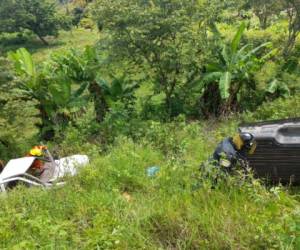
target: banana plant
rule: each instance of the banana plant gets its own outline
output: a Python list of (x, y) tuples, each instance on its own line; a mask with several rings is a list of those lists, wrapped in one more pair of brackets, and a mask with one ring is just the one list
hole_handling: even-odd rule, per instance
[(16, 76), (18, 77), (18, 82), (17, 86), (20, 92), (29, 99), (36, 101), (36, 106), (39, 111), (39, 117), (41, 120), (40, 129), (42, 138), (47, 140), (54, 136), (54, 127), (57, 120), (57, 115), (59, 116), (58, 110), (67, 106), (70, 102), (72, 94), (71, 91), (71, 83), (63, 74), (53, 74), (51, 70), (48, 67), (38, 68), (33, 60), (32, 56), (24, 47), (14, 52), (10, 52), (7, 57), (13, 62)]
[(251, 88), (255, 88), (252, 77), (254, 72), (259, 68), (262, 62), (276, 52), (273, 50), (259, 59), (256, 56), (258, 52), (264, 48), (268, 48), (272, 45), (269, 43), (265, 43), (251, 50), (249, 43), (240, 48), (241, 43), (241, 39), (246, 28), (246, 24), (242, 23), (229, 45), (223, 42), (222, 43), (217, 55), (216, 61), (209, 63), (206, 67), (207, 73), (204, 75), (202, 83), (205, 89), (209, 83), (217, 83), (218, 85), (220, 96), (229, 110), (235, 99), (237, 99), (239, 92), (244, 84), (247, 84), (247, 87)]
[(269, 84), (266, 89), (265, 91), (265, 95), (268, 96), (282, 97), (287, 98), (290, 96), (290, 90), (288, 86), (283, 82), (277, 79), (273, 79)]
[(112, 80), (110, 82), (103, 79), (99, 79), (97, 82), (102, 88), (106, 101), (109, 103), (115, 102), (119, 100), (124, 101), (134, 99), (134, 90), (139, 87), (139, 83), (137, 82), (132, 82), (127, 80), (125, 76), (119, 77), (121, 78), (116, 78), (112, 76), (110, 76)]
[(119, 100), (123, 101), (127, 99), (133, 98), (133, 92), (138, 87), (138, 83), (131, 83), (125, 80), (125, 77), (117, 78), (110, 75), (111, 81), (106, 81), (101, 78), (101, 69), (103, 62), (96, 51), (95, 47), (87, 46), (83, 51), (72, 49), (62, 55), (61, 54), (54, 56), (53, 60), (56, 64), (57, 71), (62, 73), (67, 76), (73, 81), (79, 85), (77, 92), (77, 96), (81, 95), (87, 90), (89, 97), (93, 100), (96, 116), (96, 120), (101, 123), (104, 120), (105, 116), (113, 102)]

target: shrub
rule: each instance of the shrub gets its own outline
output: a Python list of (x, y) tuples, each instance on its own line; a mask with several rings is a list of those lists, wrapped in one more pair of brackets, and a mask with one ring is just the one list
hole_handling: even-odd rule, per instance
[(297, 95), (286, 99), (282, 98), (272, 102), (267, 102), (260, 106), (255, 112), (251, 113), (247, 112), (244, 116), (243, 114), (243, 119), (249, 121), (261, 121), (266, 120), (281, 119), (296, 118), (300, 117), (299, 104), (300, 106), (300, 99), (299, 95)]

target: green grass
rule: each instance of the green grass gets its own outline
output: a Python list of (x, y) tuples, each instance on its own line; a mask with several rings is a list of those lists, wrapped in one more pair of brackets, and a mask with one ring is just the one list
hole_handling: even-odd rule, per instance
[[(55, 145), (63, 156), (73, 153), (87, 153), (93, 161), (74, 178), (68, 178), (65, 186), (47, 190), (19, 187), (0, 197), (1, 206), (0, 213), (0, 249), (226, 249), (300, 249), (300, 199), (298, 190), (288, 190), (282, 187), (266, 187), (257, 180), (242, 182), (239, 176), (222, 181), (213, 189), (209, 180), (204, 180), (199, 176), (198, 165), (209, 157), (217, 142), (223, 138), (234, 133), (241, 120), (249, 121), (284, 118), (300, 116), (300, 99), (298, 95), (287, 100), (281, 99), (271, 103), (265, 103), (254, 112), (218, 121), (214, 120), (196, 123), (176, 122), (169, 124), (149, 121), (136, 125), (136, 129), (132, 129), (138, 139), (134, 142), (125, 136), (120, 136), (110, 148), (100, 153), (100, 146), (87, 143), (80, 130), (70, 129), (65, 132), (65, 141), (60, 145)], [(14, 50), (20, 47), (26, 47), (31, 51), (38, 62), (44, 61), (51, 52), (73, 47), (83, 47), (96, 41), (100, 34), (81, 29), (77, 29), (72, 32), (62, 32), (57, 39), (49, 40), (51, 46), (44, 46), (40, 41), (33, 39), (21, 45), (6, 45), (2, 51)], [(157, 177), (153, 178), (146, 177), (146, 168), (155, 165), (160, 166), (160, 171)], [(83, 130), (93, 126), (92, 120), (87, 120), (85, 124), (81, 124)], [(140, 95), (146, 94), (147, 89), (142, 89)]]
[[(199, 177), (198, 166), (211, 152), (215, 144), (223, 134), (234, 131), (238, 122), (230, 120), (220, 126), (216, 123), (166, 124), (153, 123), (139, 141), (135, 143), (124, 137), (120, 137), (106, 153), (94, 154), (90, 165), (82, 170), (78, 176), (68, 179), (66, 186), (43, 191), (37, 188), (18, 188), (1, 197), (0, 224), (0, 249), (182, 249), (300, 249), (300, 204), (296, 194), (289, 194), (288, 190), (279, 187), (267, 188), (255, 179), (243, 183), (239, 177), (229, 178), (225, 181), (221, 181), (212, 189), (209, 180)], [(153, 178), (146, 177), (146, 168), (157, 164), (161, 168), (157, 177)]]
[(80, 28), (69, 31), (61, 31), (57, 38), (52, 37), (46, 38), (49, 43), (48, 47), (39, 40), (33, 36), (28, 40), (23, 43), (13, 43), (16, 41), (15, 34), (11, 35), (5, 35), (0, 42), (0, 53), (5, 53), (11, 50), (16, 50), (21, 47), (25, 47), (33, 54), (34, 58), (37, 62), (41, 62), (48, 58), (51, 53), (54, 52), (72, 47), (77, 48), (82, 48), (87, 45), (91, 45), (95, 43), (99, 38), (99, 34), (96, 30), (92, 31)]

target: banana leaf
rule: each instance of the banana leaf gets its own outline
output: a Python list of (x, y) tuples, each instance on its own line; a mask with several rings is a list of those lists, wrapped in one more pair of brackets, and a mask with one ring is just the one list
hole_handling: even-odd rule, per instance
[(230, 88), (232, 75), (231, 73), (227, 71), (221, 77), (219, 83), (219, 88), (221, 96), (224, 99), (228, 99), (230, 95), (230, 91), (229, 93)]

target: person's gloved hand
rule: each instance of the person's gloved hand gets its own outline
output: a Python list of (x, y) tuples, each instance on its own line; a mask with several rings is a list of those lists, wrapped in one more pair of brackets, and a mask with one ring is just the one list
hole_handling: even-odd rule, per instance
[(231, 154), (227, 154), (229, 155), (222, 154), (220, 158), (219, 163), (220, 166), (226, 168), (226, 169), (230, 169), (234, 167), (236, 163), (236, 158)]

